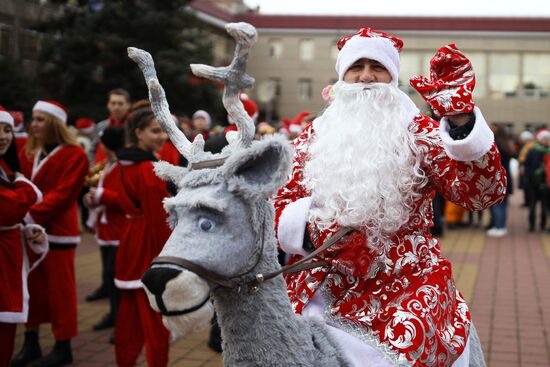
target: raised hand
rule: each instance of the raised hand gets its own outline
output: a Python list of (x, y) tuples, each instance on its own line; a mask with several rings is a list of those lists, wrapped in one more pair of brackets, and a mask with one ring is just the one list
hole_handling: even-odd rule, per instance
[(430, 62), (430, 79), (420, 75), (413, 76), (410, 80), (410, 85), (418, 91), (421, 95), (430, 105), (436, 116), (441, 117), (469, 113), (473, 112), (475, 105), (472, 99), (472, 95), (475, 84), (475, 74), (471, 62), (458, 48), (455, 44), (449, 44), (439, 49)]

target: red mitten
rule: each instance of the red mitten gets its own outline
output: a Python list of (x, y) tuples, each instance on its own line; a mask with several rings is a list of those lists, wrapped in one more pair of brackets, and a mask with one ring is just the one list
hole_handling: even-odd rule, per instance
[(470, 61), (458, 48), (455, 44), (449, 44), (439, 49), (430, 62), (430, 79), (420, 75), (415, 75), (410, 79), (410, 83), (430, 105), (437, 117), (473, 112), (475, 105), (472, 99), (472, 95), (475, 84), (475, 74)]

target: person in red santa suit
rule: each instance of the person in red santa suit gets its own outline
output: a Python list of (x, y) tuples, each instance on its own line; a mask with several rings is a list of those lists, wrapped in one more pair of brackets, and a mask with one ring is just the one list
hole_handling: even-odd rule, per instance
[(158, 255), (171, 232), (168, 226), (166, 213), (163, 208), (162, 200), (170, 195), (166, 183), (156, 176), (153, 170), (153, 164), (157, 159), (154, 153), (160, 149), (166, 140), (166, 136), (150, 108), (146, 107), (132, 112), (129, 117), (126, 128), (126, 148), (120, 150), (117, 154), (120, 166), (121, 189), (119, 199), (128, 219), (122, 229), (115, 267), (115, 285), (120, 289), (120, 297), (115, 329), (115, 347), (117, 364), (122, 367), (134, 366), (145, 343), (148, 366), (166, 366), (168, 362), (169, 342), (169, 333), (162, 323), (160, 314), (151, 309), (140, 279), (148, 268), (153, 258)]
[(106, 129), (101, 133), (100, 140), (108, 156), (108, 160), (103, 169), (97, 187), (91, 187), (84, 197), (84, 203), (91, 211), (86, 226), (94, 230), (96, 239), (100, 249), (102, 265), (102, 285), (108, 293), (110, 302), (110, 311), (92, 327), (95, 331), (114, 327), (115, 323), (118, 300), (118, 292), (114, 284), (114, 274), (116, 254), (119, 245), (120, 233), (126, 222), (126, 216), (119, 199), (119, 194), (122, 190), (120, 175), (120, 167), (116, 158), (116, 152), (124, 147), (124, 137), (125, 131), (124, 127), (111, 127)]
[(13, 367), (26, 365), (41, 356), (38, 340), (39, 325), (43, 323), (51, 323), (55, 342), (53, 351), (32, 365), (41, 367), (62, 365), (73, 361), (70, 340), (77, 335), (77, 300), (75, 270), (75, 249), (80, 240), (80, 229), (78, 217), (77, 199), (88, 171), (88, 161), (86, 155), (66, 125), (67, 113), (66, 108), (56, 102), (40, 100), (33, 107), (29, 141), (19, 155), (23, 174), (33, 182), (44, 194), (42, 202), (33, 206), (25, 216), (25, 222), (39, 224), (45, 228), (49, 240), (50, 250), (44, 260), (29, 276), (29, 292), (30, 296), (29, 315), (26, 325), (25, 339), (22, 349), (12, 362)]
[(472, 100), (475, 78), (471, 63), (455, 45), (443, 46), (431, 61), (431, 79), (418, 76), (411, 79), (411, 83), (442, 118), (441, 123), (421, 114), (409, 97), (397, 88), (402, 40), (368, 28), (362, 28), (358, 32), (339, 41), (336, 69), (340, 80), (332, 87), (334, 98), (321, 115), (310, 124), (295, 141), (295, 153), (292, 172), (288, 182), (274, 198), (278, 240), (283, 250), (293, 255), (291, 263), (337, 234), (343, 237), (313, 260), (325, 261), (327, 265), (287, 276), (288, 293), (295, 311), (304, 315), (324, 318), (353, 366), (455, 366), (484, 365), (483, 356), (468, 307), (453, 280), (451, 263), (441, 255), (439, 241), (430, 234), (433, 216), (431, 202), (437, 190), (447, 199), (471, 210), (481, 210), (503, 200), (506, 192), (506, 178), (492, 132)]
[(43, 196), (41, 191), (29, 180), (20, 173), (20, 169), (14, 132), (14, 118), (0, 105), (0, 283), (2, 287), (0, 294), (0, 366), (8, 366), (13, 352), (16, 324), (26, 322), (28, 313), (28, 302), (27, 275), (43, 258), (47, 252), (47, 238), (42, 227), (31, 224), (23, 227), (22, 222), (25, 215), (32, 206), (41, 202)]

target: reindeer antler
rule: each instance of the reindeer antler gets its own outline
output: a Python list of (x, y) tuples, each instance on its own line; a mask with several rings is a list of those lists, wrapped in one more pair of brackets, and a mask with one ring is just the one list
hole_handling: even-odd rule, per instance
[(253, 140), (255, 131), (254, 122), (246, 112), (239, 96), (242, 89), (253, 87), (255, 80), (246, 73), (246, 67), (250, 50), (257, 40), (257, 30), (249, 23), (230, 23), (226, 25), (226, 30), (236, 41), (236, 47), (233, 60), (229, 66), (225, 67), (216, 67), (200, 64), (191, 64), (191, 70), (195, 75), (217, 81), (224, 84), (223, 103), (225, 108), (229, 114), (236, 122), (238, 129), (238, 142), (244, 147), (248, 147)]
[(192, 156), (203, 150), (204, 146), (204, 141), (201, 134), (198, 134), (192, 144), (186, 137), (180, 129), (176, 125), (171, 115), (164, 90), (158, 81), (153, 59), (149, 53), (143, 50), (132, 47), (127, 48), (129, 58), (137, 63), (143, 74), (147, 84), (149, 93), (149, 97), (152, 109), (157, 119), (163, 128), (167, 133), (171, 141), (180, 153), (189, 161), (191, 161)]

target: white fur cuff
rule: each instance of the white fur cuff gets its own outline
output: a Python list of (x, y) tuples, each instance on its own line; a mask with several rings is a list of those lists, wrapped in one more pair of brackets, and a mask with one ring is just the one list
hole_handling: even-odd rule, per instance
[(308, 254), (303, 248), (304, 234), (307, 222), (307, 217), (312, 201), (311, 197), (304, 197), (286, 206), (280, 216), (277, 230), (277, 234), (280, 246), (282, 250), (289, 254), (296, 254), (304, 256)]
[(15, 178), (14, 182), (24, 182), (30, 186), (31, 186), (35, 193), (37, 197), (37, 198), (34, 204), (39, 204), (42, 202), (43, 198), (43, 194), (39, 188), (31, 181), (24, 176), (23, 175), (19, 175)]
[(95, 194), (93, 198), (95, 204), (99, 204), (104, 191), (104, 188), (102, 187), (98, 187), (95, 192)]
[(458, 161), (474, 161), (482, 157), (491, 149), (494, 141), (494, 135), (484, 118), (479, 109), (480, 108), (474, 107), (475, 121), (473, 129), (465, 139), (461, 140), (454, 140), (449, 134), (450, 126), (446, 117), (441, 120), (440, 127), (440, 134), (444, 148), (449, 157)]

